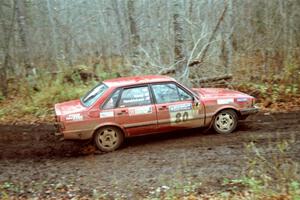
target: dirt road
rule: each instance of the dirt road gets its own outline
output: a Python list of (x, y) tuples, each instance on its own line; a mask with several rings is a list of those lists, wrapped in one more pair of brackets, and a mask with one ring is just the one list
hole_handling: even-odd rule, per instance
[(16, 126), (0, 125), (0, 191), (4, 195), (18, 195), (22, 197), (45, 197), (57, 196), (72, 197), (78, 195), (94, 197), (138, 199), (151, 195), (158, 195), (165, 190), (175, 188), (187, 190), (195, 190), (199, 193), (204, 193), (216, 190), (224, 190), (222, 183), (225, 178), (239, 178), (247, 167), (247, 150), (244, 146), (252, 142), (266, 154), (277, 154), (276, 144), (286, 140), (290, 141), (291, 147), (288, 153), (291, 158), (298, 162), (300, 161), (300, 111), (291, 113), (280, 113), (268, 115), (260, 114), (253, 116), (240, 124), (237, 131), (232, 134), (224, 135), (216, 134), (210, 131), (206, 132), (200, 129), (149, 136), (129, 139), (121, 149), (115, 152), (103, 154), (95, 152), (84, 143), (69, 141), (59, 141), (53, 134), (54, 129), (51, 124), (29, 125)]

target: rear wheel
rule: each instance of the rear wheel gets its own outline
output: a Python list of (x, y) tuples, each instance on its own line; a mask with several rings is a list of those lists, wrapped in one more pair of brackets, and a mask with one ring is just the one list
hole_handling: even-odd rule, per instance
[(115, 127), (113, 127), (107, 126), (109, 127), (104, 127), (99, 129), (95, 134), (94, 136), (94, 140), (96, 145), (101, 151), (108, 152), (113, 151), (120, 147), (120, 146), (123, 142), (124, 138), (124, 136), (121, 130)]
[(235, 111), (231, 110), (225, 110), (221, 111), (215, 116), (213, 124), (214, 130), (219, 133), (224, 134), (230, 133), (234, 131), (236, 129), (238, 121), (238, 117)]

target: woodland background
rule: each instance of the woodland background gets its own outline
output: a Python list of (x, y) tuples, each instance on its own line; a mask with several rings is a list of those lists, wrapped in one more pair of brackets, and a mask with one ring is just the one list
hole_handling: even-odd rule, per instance
[[(0, 117), (7, 118), (7, 113), (15, 109), (22, 117), (28, 115), (44, 116), (48, 114), (54, 103), (73, 98), (77, 98), (99, 80), (111, 77), (146, 74), (166, 74), (172, 76), (190, 86), (223, 86), (242, 90), (256, 96), (265, 107), (279, 108), (277, 103), (286, 102), (285, 107), (293, 109), (289, 103), (299, 103), (300, 67), (300, 0), (223, 0), (107, 0), (6, 0), (0, 2), (0, 69), (1, 104)], [(13, 104), (21, 100), (24, 106)]]
[[(126, 194), (137, 194), (139, 198), (152, 199), (300, 199), (299, 136), (300, 84), (300, 0), (0, 0), (0, 180), (0, 199), (50, 199), (124, 199), (118, 192), (124, 190)], [(88, 143), (60, 142), (54, 136), (54, 104), (83, 96), (90, 89), (100, 81), (108, 78), (145, 74), (165, 74), (173, 77), (191, 87), (226, 87), (239, 90), (255, 96), (262, 112), (243, 124), (236, 135), (216, 135), (195, 131), (182, 134), (139, 139), (118, 152), (96, 156), (95, 147)], [(211, 188), (216, 188), (216, 193), (206, 194)]]

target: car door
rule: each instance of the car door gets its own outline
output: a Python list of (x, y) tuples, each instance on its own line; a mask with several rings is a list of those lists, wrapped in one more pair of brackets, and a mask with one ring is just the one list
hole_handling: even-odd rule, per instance
[(155, 106), (153, 104), (148, 85), (142, 85), (144, 86), (139, 86), (127, 88), (124, 88), (121, 93), (120, 99), (117, 107), (115, 110), (115, 121), (119, 124), (123, 126), (126, 130), (129, 136), (148, 134), (156, 131), (157, 127), (157, 119)]
[(192, 94), (182, 87), (172, 82), (170, 83), (166, 83), (152, 84), (152, 89), (154, 96), (156, 113), (157, 111), (158, 129), (160, 131), (168, 131), (188, 128), (192, 128), (199, 127), (204, 125), (204, 112), (203, 108), (200, 103), (196, 101)]

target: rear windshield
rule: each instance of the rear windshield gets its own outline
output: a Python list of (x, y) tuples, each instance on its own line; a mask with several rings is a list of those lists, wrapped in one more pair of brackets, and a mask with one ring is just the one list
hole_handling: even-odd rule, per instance
[(85, 96), (81, 98), (81, 101), (84, 106), (88, 107), (95, 103), (104, 93), (108, 88), (109, 87), (104, 84), (105, 83), (100, 83), (91, 90), (88, 92), (87, 92)]

